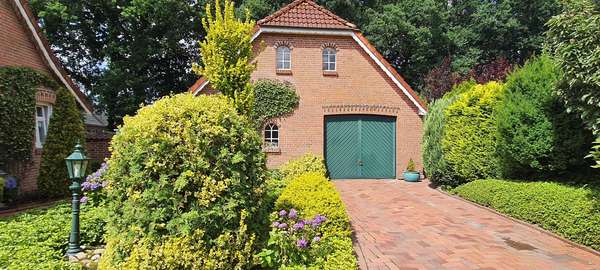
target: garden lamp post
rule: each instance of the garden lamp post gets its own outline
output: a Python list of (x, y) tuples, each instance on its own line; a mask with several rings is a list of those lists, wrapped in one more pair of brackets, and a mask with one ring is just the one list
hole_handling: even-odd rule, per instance
[(79, 246), (80, 238), (79, 220), (81, 181), (85, 175), (87, 165), (89, 160), (85, 155), (83, 151), (83, 147), (78, 143), (76, 144), (74, 152), (65, 159), (69, 178), (73, 182), (69, 187), (72, 193), (72, 221), (67, 254), (69, 256), (73, 256), (81, 251), (80, 244)]

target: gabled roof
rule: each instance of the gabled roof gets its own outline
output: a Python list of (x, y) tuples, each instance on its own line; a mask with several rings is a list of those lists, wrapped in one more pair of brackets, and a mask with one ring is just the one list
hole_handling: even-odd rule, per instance
[[(418, 110), (419, 115), (423, 115), (427, 113), (427, 107), (425, 103), (397, 71), (376, 49), (360, 32), (354, 25), (342, 19), (323, 7), (319, 6), (312, 0), (296, 0), (269, 16), (263, 19), (258, 21), (256, 29), (252, 39), (254, 42), (262, 33), (284, 34), (307, 35), (346, 36), (351, 37), (375, 63), (393, 82), (397, 87), (399, 91), (408, 97), (408, 98)], [(196, 95), (210, 84), (205, 78), (201, 77), (188, 91)]]
[(330, 29), (348, 29), (352, 30), (357, 29), (355, 25), (341, 18), (325, 8), (315, 3), (314, 0), (296, 0), (269, 16), (256, 22), (260, 26), (273, 26), (292, 27), (307, 28)]
[[(54, 77), (72, 93), (85, 112), (95, 116), (93, 113), (93, 106), (86, 96), (72, 80), (65, 70), (60, 62), (53, 53), (46, 38), (39, 27), (37, 22), (26, 0), (12, 0), (13, 3), (18, 12), (19, 17), (23, 20), (25, 26), (28, 30), (39, 52), (51, 71), (53, 72)], [(98, 121), (102, 123), (99, 119)]]

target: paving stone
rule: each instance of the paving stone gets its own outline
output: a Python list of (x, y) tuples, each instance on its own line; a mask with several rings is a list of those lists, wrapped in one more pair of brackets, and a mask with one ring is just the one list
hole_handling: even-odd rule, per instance
[(338, 179), (335, 184), (345, 202), (354, 232), (353, 238), (360, 268), (364, 270), (385, 269), (513, 269), (565, 269), (600, 270), (600, 256), (502, 216), (439, 192), (429, 187), (429, 182), (409, 183), (400, 181), (362, 180), (343, 181)]

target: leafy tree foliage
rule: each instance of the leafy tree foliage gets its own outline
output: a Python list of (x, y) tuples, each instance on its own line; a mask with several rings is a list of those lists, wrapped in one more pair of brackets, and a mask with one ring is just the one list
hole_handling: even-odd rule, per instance
[(253, 56), (253, 47), (251, 41), (254, 24), (248, 17), (243, 21), (236, 18), (233, 1), (224, 0), (224, 7), (221, 6), (220, 0), (215, 0), (214, 9), (214, 15), (210, 4), (205, 5), (207, 17), (203, 20), (203, 26), (207, 33), (206, 38), (200, 44), (200, 52), (204, 65), (194, 65), (194, 69), (198, 75), (204, 76), (210, 82), (212, 87), (231, 99), (239, 112), (246, 115), (251, 115), (254, 101), (254, 93), (250, 82), (251, 74), (255, 67), (250, 61)]
[(506, 89), (497, 112), (498, 134), (498, 151), (507, 177), (524, 177), (532, 173), (557, 172), (583, 165), (585, 152), (589, 149), (592, 137), (590, 132), (585, 130), (583, 123), (576, 115), (566, 112), (564, 106), (555, 93), (555, 88), (562, 75), (560, 70), (546, 54), (526, 63), (522, 68), (518, 69), (509, 76), (505, 85)]
[(548, 22), (547, 43), (548, 49), (564, 72), (564, 79), (559, 88), (559, 94), (564, 101), (568, 109), (575, 111), (582, 117), (587, 125), (596, 133), (600, 133), (600, 8), (590, 0), (574, 0), (569, 2), (562, 14), (554, 17)]
[(185, 91), (197, 77), (191, 70), (191, 63), (198, 60), (198, 47), (197, 40), (205, 35), (199, 21), (205, 1), (179, 0), (124, 0), (120, 1), (66, 0), (32, 0), (31, 4), (53, 48), (73, 78), (82, 85), (89, 95), (99, 104), (98, 108), (106, 112), (111, 126), (119, 125), (123, 116), (134, 113), (138, 109), (140, 104), (146, 104), (172, 92)]
[(85, 129), (82, 115), (78, 108), (74, 97), (69, 91), (64, 88), (59, 88), (56, 92), (56, 102), (53, 108), (53, 112), (49, 122), (48, 133), (47, 138), (44, 145), (39, 176), (37, 180), (38, 190), (41, 195), (48, 197), (56, 197), (65, 196), (70, 193), (68, 187), (70, 183), (67, 176), (67, 171), (64, 160), (68, 156), (72, 153), (74, 146), (78, 143), (85, 144)]
[(435, 64), (441, 61), (446, 52), (444, 29), (445, 14), (444, 9), (444, 2), (432, 0), (407, 0), (385, 5), (379, 9), (369, 9), (367, 13), (369, 20), (363, 27), (369, 38), (392, 65), (401, 71), (404, 77), (411, 82), (419, 82), (421, 74), (426, 74)]

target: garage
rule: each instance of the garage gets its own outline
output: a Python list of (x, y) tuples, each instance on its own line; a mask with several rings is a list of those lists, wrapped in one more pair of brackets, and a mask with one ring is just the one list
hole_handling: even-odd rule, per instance
[(332, 179), (390, 179), (395, 178), (396, 142), (396, 117), (369, 115), (335, 115), (325, 117), (325, 155), (327, 168)]

